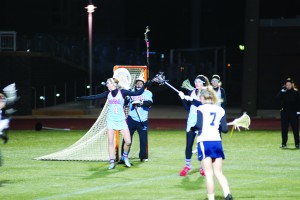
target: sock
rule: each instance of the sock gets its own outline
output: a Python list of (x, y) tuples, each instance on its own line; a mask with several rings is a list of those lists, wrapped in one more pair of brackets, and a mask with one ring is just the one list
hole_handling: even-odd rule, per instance
[(208, 195), (208, 200), (215, 200), (215, 198), (214, 194), (208, 194), (207, 197)]
[(124, 158), (128, 158), (128, 152), (123, 152), (123, 156)]
[(115, 162), (115, 160), (114, 159), (110, 159), (110, 164), (114, 164)]
[(185, 160), (186, 162), (186, 168), (187, 166), (190, 170), (191, 168), (191, 159), (187, 159)]
[(230, 194), (230, 190), (229, 187), (224, 187), (226, 188), (223, 188), (224, 197), (227, 197), (228, 194)]

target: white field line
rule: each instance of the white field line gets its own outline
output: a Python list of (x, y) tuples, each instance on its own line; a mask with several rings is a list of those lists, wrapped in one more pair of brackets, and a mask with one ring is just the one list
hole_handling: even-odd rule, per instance
[[(114, 184), (89, 188), (85, 188), (85, 189), (72, 192), (63, 194), (56, 195), (33, 199), (36, 200), (44, 200), (59, 199), (61, 198), (74, 196), (80, 194), (84, 194), (113, 188), (117, 187), (121, 187), (139, 184), (142, 183), (152, 181), (164, 180), (167, 179), (180, 178), (180, 176), (173, 174), (174, 175), (165, 176), (161, 176), (153, 178), (146, 179), (129, 182), (126, 183)], [(234, 186), (238, 188), (243, 187), (247, 185), (250, 185), (261, 182), (266, 182), (271, 179), (277, 179), (280, 177), (285, 177), (284, 175), (280, 175), (278, 176), (274, 176), (269, 178), (265, 178), (259, 179), (252, 181), (246, 181), (242, 184), (239, 184), (239, 186)], [(181, 197), (175, 196), (169, 196), (165, 198), (160, 198), (160, 200), (177, 199)], [(203, 193), (202, 192), (199, 188), (199, 192), (193, 193), (192, 194), (193, 197), (197, 194)], [(186, 194), (183, 198), (187, 198)]]
[(174, 175), (166, 176), (161, 176), (153, 178), (146, 179), (129, 182), (125, 183), (113, 184), (102, 186), (95, 187), (89, 188), (85, 188), (85, 189), (72, 192), (68, 193), (50, 196), (47, 197), (37, 198), (33, 200), (44, 200), (57, 199), (67, 197), (69, 197), (80, 194), (84, 194), (96, 191), (99, 191), (113, 188), (117, 187), (121, 187), (133, 185), (151, 181), (163, 180), (167, 179), (180, 178), (180, 176), (173, 174)]

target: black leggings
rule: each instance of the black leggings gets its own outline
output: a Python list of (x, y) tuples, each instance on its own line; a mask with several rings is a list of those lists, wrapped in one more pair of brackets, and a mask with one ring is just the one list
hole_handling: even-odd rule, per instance
[(288, 131), (289, 125), (290, 123), (293, 132), (295, 145), (299, 145), (299, 116), (295, 113), (297, 112), (287, 112), (281, 111), (281, 119), (282, 137), (282, 145), (286, 145), (286, 144), (288, 140)]
[(186, 133), (186, 146), (185, 153), (186, 159), (191, 159), (192, 155), (192, 151), (194, 150), (192, 150), (195, 138), (197, 134), (195, 132), (191, 131), (187, 132)]

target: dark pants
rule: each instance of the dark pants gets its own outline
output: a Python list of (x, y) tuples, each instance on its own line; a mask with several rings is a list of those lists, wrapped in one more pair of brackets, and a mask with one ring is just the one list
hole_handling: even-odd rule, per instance
[[(140, 148), (139, 157), (141, 159), (148, 159), (148, 120), (141, 123), (141, 122), (133, 120), (129, 115), (127, 121), (131, 137), (131, 141), (136, 130), (137, 131), (139, 135)], [(124, 139), (122, 142), (122, 155), (123, 153)]]
[(293, 133), (294, 137), (295, 145), (299, 145), (299, 116), (295, 113), (297, 112), (289, 112), (281, 111), (281, 117), (282, 139), (282, 145), (286, 145), (286, 144), (288, 140), (288, 131), (289, 125), (290, 123)]
[(192, 150), (194, 142), (196, 135), (196, 133), (192, 131), (188, 131), (190, 132), (186, 132), (186, 146), (185, 153), (186, 159), (191, 159), (192, 155), (192, 151), (194, 150)]

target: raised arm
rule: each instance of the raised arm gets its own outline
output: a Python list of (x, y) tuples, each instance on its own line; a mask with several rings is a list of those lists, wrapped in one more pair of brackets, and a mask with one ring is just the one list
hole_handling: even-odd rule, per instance
[(106, 98), (108, 95), (109, 91), (105, 91), (105, 92), (95, 95), (87, 96), (76, 97), (75, 101), (76, 99), (76, 101), (89, 100), (94, 100)]

